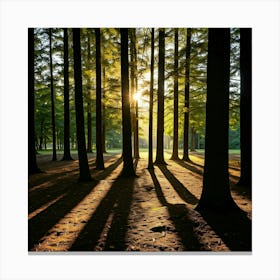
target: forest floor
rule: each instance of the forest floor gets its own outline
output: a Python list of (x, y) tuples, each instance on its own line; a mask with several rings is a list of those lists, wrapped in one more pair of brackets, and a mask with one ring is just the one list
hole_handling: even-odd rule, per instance
[(167, 166), (156, 166), (153, 171), (147, 170), (147, 159), (141, 159), (135, 162), (137, 178), (123, 178), (119, 176), (122, 166), (122, 161), (119, 154), (104, 154), (105, 170), (101, 171), (96, 170), (94, 163), (95, 159), (93, 154), (89, 154), (89, 163), (93, 181), (84, 183), (78, 182), (79, 170), (77, 155), (73, 161), (51, 161), (51, 155), (39, 155), (37, 159), (39, 167), (45, 172), (29, 176), (28, 199), (28, 240), (28, 251), (41, 251), (45, 252), (64, 251), (94, 252), (99, 251), (136, 251), (145, 252), (212, 251), (216, 252), (243, 251), (251, 251), (251, 214), (252, 210), (251, 195), (246, 188), (234, 186), (240, 177), (239, 156), (230, 155), (230, 166), (229, 170), (232, 196), (242, 212), (224, 214), (210, 213), (200, 213), (194, 209), (200, 197), (202, 189), (203, 155), (196, 153), (191, 153), (191, 162), (167, 160), (171, 156), (166, 154)]

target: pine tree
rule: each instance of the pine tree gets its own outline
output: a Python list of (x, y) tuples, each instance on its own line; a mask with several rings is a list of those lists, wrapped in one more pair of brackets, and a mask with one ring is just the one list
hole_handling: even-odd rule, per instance
[(156, 158), (155, 163), (158, 164), (166, 164), (164, 160), (164, 148), (163, 144), (164, 140), (164, 81), (165, 77), (164, 73), (165, 69), (165, 32), (164, 28), (160, 28), (159, 33), (159, 51), (158, 72), (158, 103), (157, 124), (157, 139)]
[(72, 158), (70, 152), (70, 121), (69, 100), (69, 70), (68, 43), (68, 29), (64, 27), (64, 80), (64, 153), (63, 160), (72, 160)]
[(75, 91), (75, 97), (76, 119), (76, 124), (77, 140), (78, 148), (79, 166), (80, 174), (79, 181), (87, 181), (91, 180), (91, 177), (88, 164), (88, 160), (86, 150), (86, 148), (84, 122), (83, 96), (82, 89), (82, 78), (81, 57), (80, 28), (73, 28), (73, 40), (74, 62), (74, 69)]
[(122, 121), (123, 143), (123, 163), (122, 176), (127, 177), (135, 176), (135, 173), (133, 165), (132, 153), (131, 132), (131, 120), (130, 107), (129, 84), (129, 73), (128, 50), (128, 28), (120, 28), (121, 38), (121, 69), (122, 103)]
[(226, 28), (209, 28), (207, 75), (207, 91), (206, 114), (206, 128), (205, 151), (205, 160), (203, 180), (203, 190), (196, 210), (215, 210), (221, 212), (238, 208), (232, 198), (229, 187), (228, 160), (228, 138), (229, 116), (229, 90), (230, 68), (230, 29)]
[(103, 151), (102, 144), (102, 110), (101, 112), (102, 106), (102, 102), (101, 81), (101, 43), (100, 28), (96, 28), (95, 30), (96, 44), (96, 169), (102, 170), (104, 167)]

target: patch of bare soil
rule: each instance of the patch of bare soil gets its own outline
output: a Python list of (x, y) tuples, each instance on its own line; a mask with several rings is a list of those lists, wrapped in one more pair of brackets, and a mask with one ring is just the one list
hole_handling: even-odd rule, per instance
[(197, 212), (194, 208), (198, 201), (202, 190), (203, 158), (193, 154), (191, 162), (167, 160), (168, 166), (156, 166), (153, 171), (146, 170), (147, 162), (144, 158), (137, 161), (137, 178), (126, 178), (118, 177), (123, 166), (119, 155), (105, 155), (105, 170), (101, 171), (95, 170), (93, 154), (89, 156), (89, 162), (93, 181), (85, 183), (77, 182), (79, 172), (77, 159), (70, 161), (60, 161), (52, 162), (50, 156), (38, 156), (38, 165), (45, 172), (30, 176), (28, 192), (29, 221), (28, 244), (29, 251), (128, 251), (157, 252), (166, 251), (170, 252), (183, 251), (251, 251), (251, 213), (252, 207), (250, 194), (245, 188), (233, 186), (239, 179), (239, 166), (234, 164), (230, 170), (231, 189), (233, 198), (242, 211), (230, 214), (204, 213)]

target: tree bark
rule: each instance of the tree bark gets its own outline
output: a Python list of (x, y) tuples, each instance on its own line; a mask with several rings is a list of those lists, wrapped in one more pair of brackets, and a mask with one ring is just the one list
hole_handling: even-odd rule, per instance
[(68, 46), (68, 30), (69, 29), (65, 28), (63, 29), (64, 33), (64, 153), (63, 160), (72, 160), (72, 158), (70, 152), (70, 120), (69, 99), (69, 67)]
[(249, 28), (240, 28), (240, 66), (241, 84), (240, 107), (240, 138), (241, 160), (241, 172), (240, 179), (237, 185), (242, 185), (246, 186), (251, 189), (252, 180), (251, 175), (252, 177), (252, 30)]
[(103, 150), (102, 143), (102, 112), (101, 110), (102, 106), (102, 102), (101, 81), (101, 47), (100, 32), (100, 28), (96, 28), (95, 30), (96, 46), (96, 169), (101, 170), (105, 169), (104, 168)]
[(106, 109), (104, 99), (105, 101), (106, 93), (106, 77), (105, 64), (103, 67), (103, 93), (102, 112), (102, 120), (103, 118), (102, 125), (102, 143), (103, 153), (107, 153), (106, 148), (106, 115)]
[(36, 157), (35, 138), (35, 90), (34, 79), (35, 79), (34, 75), (35, 69), (34, 71), (35, 66), (34, 52), (34, 28), (29, 28), (28, 31), (28, 127), (28, 173), (29, 175), (41, 172), (37, 165)]
[(175, 160), (178, 159), (178, 28), (175, 28), (174, 45), (174, 110), (173, 129), (173, 150), (172, 154), (171, 159)]
[(229, 187), (228, 160), (228, 138), (229, 116), (229, 89), (230, 67), (230, 28), (210, 28), (208, 35), (208, 53), (207, 76), (207, 90), (206, 113), (206, 128), (205, 151), (205, 160), (203, 180), (203, 190), (196, 210), (213, 210), (221, 213), (238, 208), (232, 198)]
[(73, 28), (73, 40), (74, 62), (74, 69), (75, 91), (75, 96), (76, 118), (77, 144), (79, 161), (79, 166), (80, 174), (79, 181), (87, 181), (91, 180), (91, 177), (88, 164), (88, 160), (87, 156), (85, 139), (84, 118), (83, 100), (82, 85), (82, 80), (81, 57), (80, 33), (80, 28)]
[(57, 160), (56, 149), (56, 134), (55, 115), (55, 105), (54, 94), (53, 75), (53, 71), (52, 52), (52, 28), (49, 28), (49, 48), (50, 66), (50, 78), (51, 96), (51, 110), (52, 128), (52, 135), (53, 149), (53, 153), (52, 160), (55, 161)]
[[(88, 153), (92, 153), (92, 124), (91, 101), (91, 85), (90, 76), (88, 73), (87, 78), (87, 151)], [(90, 34), (88, 29), (87, 34), (87, 66), (89, 71), (91, 68), (90, 61), (91, 57), (90, 50)]]
[(158, 104), (157, 125), (157, 142), (156, 157), (155, 164), (166, 164), (164, 160), (164, 145), (163, 147), (164, 141), (164, 78), (165, 78), (164, 74), (165, 68), (164, 69), (165, 59), (165, 32), (164, 28), (160, 28), (159, 33), (159, 52), (158, 73)]
[(128, 28), (120, 28), (121, 38), (121, 76), (122, 98), (122, 122), (123, 152), (122, 157), (123, 155), (123, 167), (121, 175), (125, 177), (131, 177), (135, 176), (135, 173), (133, 165), (132, 153), (131, 132), (131, 118), (130, 107), (129, 84), (129, 73), (128, 50)]
[(149, 110), (149, 142), (148, 161), (148, 169), (154, 169), (153, 164), (153, 98), (154, 78), (154, 28), (152, 28), (151, 35), (151, 57), (150, 76), (150, 91)]
[(191, 45), (191, 41), (192, 31), (189, 27), (187, 30), (186, 56), (185, 77), (185, 90), (184, 119), (184, 124), (183, 145), (183, 158), (181, 158), (185, 161), (190, 161), (188, 147), (189, 149), (189, 99), (190, 79), (190, 61)]

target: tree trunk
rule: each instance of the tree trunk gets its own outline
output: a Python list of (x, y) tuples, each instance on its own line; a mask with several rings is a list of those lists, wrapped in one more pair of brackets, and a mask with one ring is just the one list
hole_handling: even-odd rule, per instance
[(69, 99), (69, 68), (68, 47), (68, 29), (64, 27), (64, 80), (64, 153), (63, 160), (72, 160), (72, 158), (70, 152), (70, 120)]
[(249, 28), (240, 28), (240, 65), (241, 85), (240, 108), (240, 137), (241, 159), (241, 175), (239, 180), (238, 185), (244, 185), (251, 189), (252, 180), (251, 175), (252, 177), (252, 30)]
[(102, 125), (102, 143), (103, 153), (107, 153), (106, 148), (106, 119), (105, 102), (104, 102), (106, 94), (106, 79), (105, 64), (103, 67), (103, 94), (102, 111), (102, 120), (103, 118)]
[(121, 76), (122, 98), (122, 120), (123, 154), (123, 163), (122, 176), (129, 177), (135, 176), (135, 173), (133, 165), (132, 153), (131, 132), (131, 120), (130, 107), (129, 84), (129, 73), (128, 50), (128, 28), (120, 28), (121, 36)]
[(102, 102), (101, 81), (101, 55), (100, 44), (101, 46), (100, 39), (100, 28), (96, 28), (95, 30), (96, 44), (96, 169), (101, 170), (105, 169), (104, 168), (103, 150), (102, 145), (102, 112), (101, 110), (102, 106)]
[(189, 98), (190, 78), (190, 61), (191, 45), (191, 41), (192, 31), (189, 27), (187, 30), (187, 37), (186, 54), (186, 58), (185, 79), (185, 94), (184, 115), (184, 124), (183, 145), (183, 158), (181, 158), (185, 161), (190, 161), (188, 147), (189, 149)]
[[(88, 73), (87, 78), (87, 151), (88, 153), (92, 153), (92, 124), (91, 101), (91, 85), (90, 76)], [(91, 57), (90, 50), (90, 34), (88, 29), (87, 34), (87, 67), (89, 71), (91, 68), (90, 61)]]
[(83, 99), (82, 86), (82, 80), (81, 57), (80, 34), (80, 28), (73, 28), (73, 40), (74, 62), (74, 70), (75, 90), (76, 124), (78, 153), (79, 161), (79, 166), (80, 174), (79, 181), (87, 181), (91, 180), (91, 177), (88, 164), (88, 160), (86, 150), (85, 136), (84, 121)]
[(152, 28), (151, 35), (151, 57), (150, 76), (150, 91), (149, 110), (149, 149), (148, 154), (149, 152), (148, 159), (148, 169), (154, 169), (153, 164), (153, 97), (154, 77), (154, 28)]
[(171, 159), (175, 160), (178, 159), (178, 28), (175, 28), (174, 48), (174, 117), (173, 122), (173, 150), (172, 154)]
[[(131, 45), (132, 45), (131, 49), (132, 57), (132, 61), (133, 75), (131, 78), (134, 82), (134, 93), (138, 91), (137, 84), (137, 60), (136, 41), (136, 31), (134, 27), (132, 30), (131, 28)], [(139, 149), (139, 133), (138, 106), (138, 100), (135, 100), (135, 114), (134, 141), (134, 157), (135, 159), (139, 159), (140, 158)]]
[(164, 28), (160, 28), (159, 33), (159, 52), (158, 73), (158, 104), (157, 125), (157, 143), (156, 158), (155, 163), (158, 164), (166, 164), (164, 160), (164, 150), (163, 146), (164, 138), (164, 75), (165, 67), (164, 69), (165, 59), (165, 32)]
[(53, 153), (52, 160), (55, 161), (57, 160), (56, 151), (56, 137), (55, 114), (55, 108), (54, 93), (53, 76), (53, 72), (52, 53), (52, 30), (53, 29), (49, 28), (49, 46), (50, 52), (49, 50), (50, 64), (50, 80), (51, 86), (50, 84), (51, 90), (51, 110), (52, 128), (52, 133), (53, 149)]
[(230, 67), (230, 28), (209, 28), (207, 76), (207, 90), (206, 113), (206, 128), (205, 151), (205, 159), (202, 194), (197, 207), (198, 210), (213, 210), (222, 213), (226, 211), (231, 210), (237, 207), (231, 196), (229, 185), (228, 162), (228, 138), (229, 116), (229, 89)]
[(28, 127), (28, 173), (29, 175), (41, 172), (37, 165), (36, 157), (35, 140), (35, 98), (34, 71), (35, 73), (34, 66), (34, 28), (29, 28), (28, 31)]

